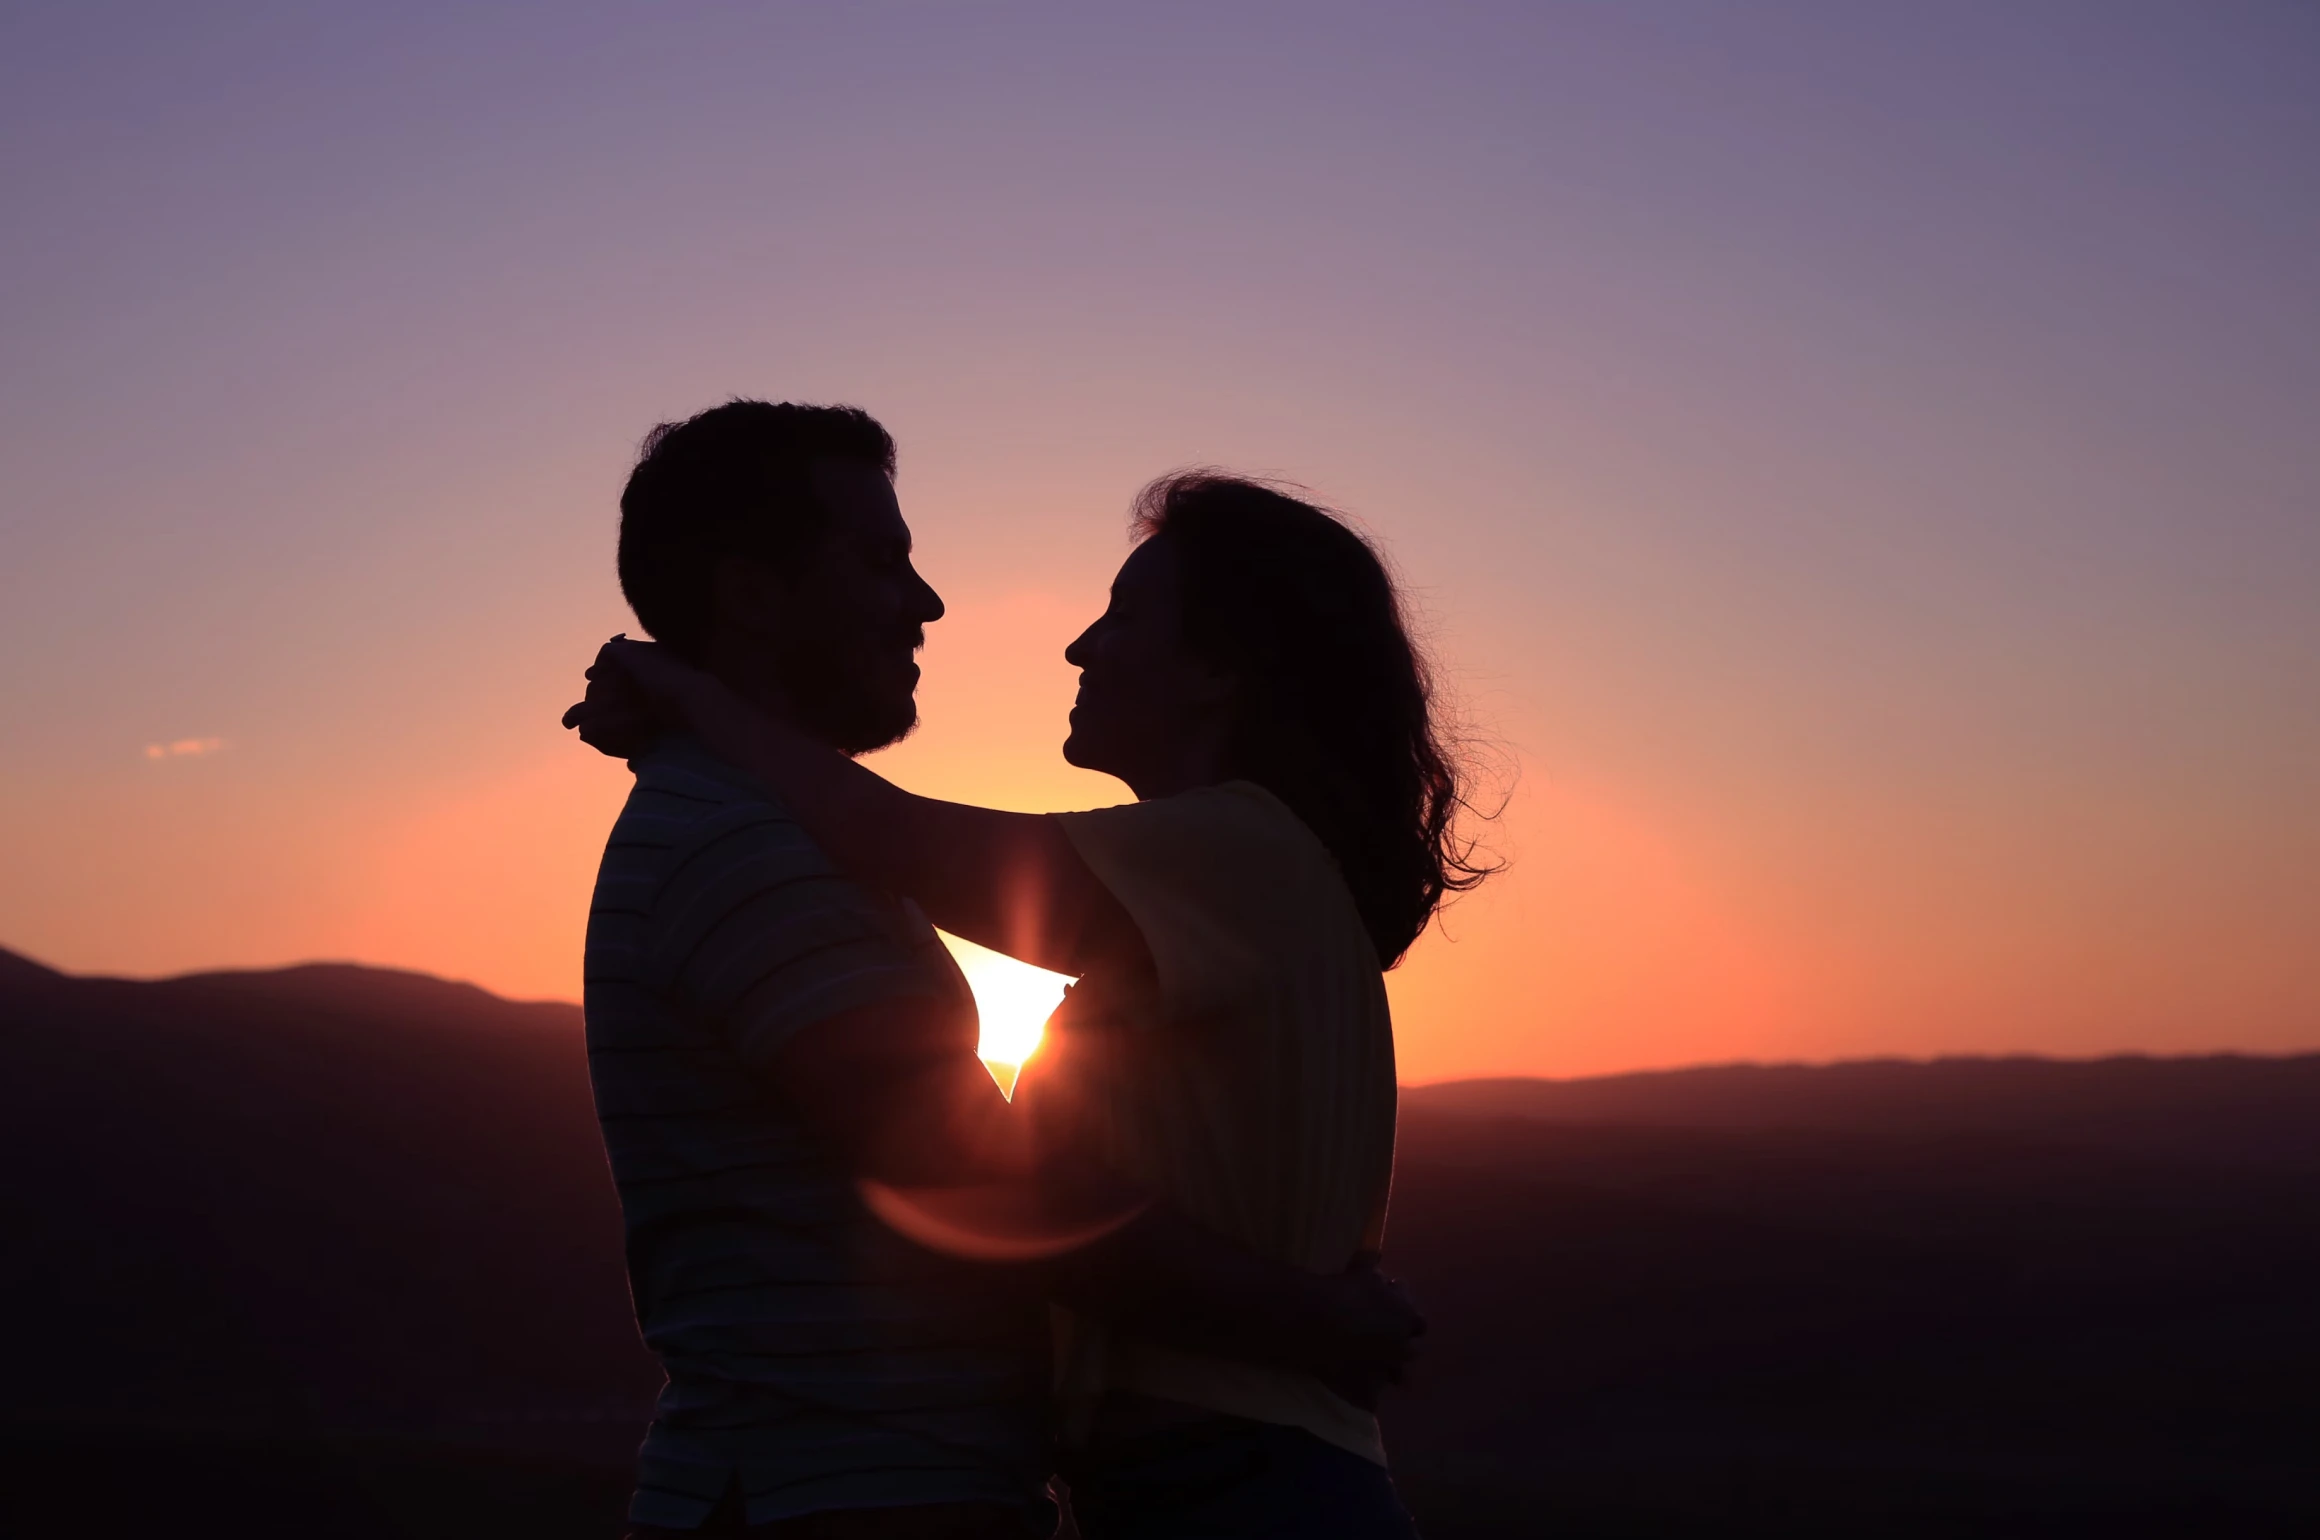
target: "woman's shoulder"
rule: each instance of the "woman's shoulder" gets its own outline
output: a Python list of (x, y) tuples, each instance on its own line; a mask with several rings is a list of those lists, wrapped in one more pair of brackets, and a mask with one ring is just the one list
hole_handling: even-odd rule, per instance
[(1339, 933), (1360, 935), (1359, 953), (1368, 953), (1367, 939), (1337, 859), (1298, 814), (1271, 790), (1253, 781), (1238, 779), (1183, 794), (1187, 822), (1199, 825), (1229, 853), (1242, 906), (1271, 930), (1302, 934), (1315, 941)]
[(1139, 806), (1168, 809), (1170, 815), (1183, 821), (1266, 844), (1291, 843), (1310, 847), (1315, 853), (1327, 854), (1298, 815), (1271, 790), (1251, 780), (1234, 780), (1197, 788)]
[(1212, 817), (1233, 829), (1253, 847), (1262, 849), (1277, 869), (1305, 880), (1325, 880), (1335, 885), (1343, 880), (1335, 856), (1296, 811), (1269, 789), (1253, 781), (1240, 780), (1203, 789), (1214, 796)]
[(1089, 865), (1134, 916), (1156, 954), (1178, 950), (1162, 938), (1168, 932), (1200, 933), (1203, 954), (1236, 955), (1243, 950), (1278, 961), (1326, 944), (1329, 938), (1361, 929), (1337, 865), (1321, 842), (1275, 794), (1251, 781), (1231, 781), (1125, 806), (1065, 816), (1067, 833)]
[(1294, 811), (1269, 790), (1252, 781), (1235, 780), (1131, 804), (1061, 816), (1075, 844), (1119, 847), (1175, 870), (1211, 872), (1234, 882), (1264, 885), (1282, 880), (1308, 880), (1337, 871), (1333, 858)]

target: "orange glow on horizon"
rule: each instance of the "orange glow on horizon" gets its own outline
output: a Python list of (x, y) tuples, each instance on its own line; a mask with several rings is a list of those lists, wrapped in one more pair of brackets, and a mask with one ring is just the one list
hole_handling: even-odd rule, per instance
[[(2296, 1018), (2311, 987), (2260, 923), (2224, 908), (2172, 922), (2199, 946), (2123, 958), (2101, 950), (2107, 912), (2071, 898), (2068, 867), (2044, 872), (2033, 925), (1988, 930), (1986, 876), (1969, 860), (1942, 864), (1890, 827), (1816, 845), (1743, 802), (1717, 802), (1690, 786), (1643, 787), (1525, 756), (1514, 805), (1490, 838), (1514, 865), (1450, 911), (1389, 978), (1401, 1079), (1413, 1083), (1472, 1075), (1579, 1075), (1740, 1059), (1820, 1060), (1900, 1053), (2179, 1051), (2199, 1041), (2169, 1022), (2204, 1001), (2240, 1027), (2230, 1046), (2278, 1051), (2309, 1043)], [(578, 998), (587, 902), (603, 838), (631, 784), (625, 768), (574, 743), (544, 710), (488, 750), (447, 755), (428, 778), (383, 781), (365, 791), (366, 817), (349, 821), (339, 787), (273, 772), (269, 754), (246, 747), (174, 761), (199, 773), (70, 786), (16, 851), (23, 865), (70, 876), (0, 935), (1, 944), (75, 971), (148, 974), (329, 959), (417, 969), (520, 998)], [(915, 792), (1023, 810), (1085, 808), (1126, 799), (1119, 783), (1065, 765), (1058, 751), (1075, 677), (1060, 653), (1100, 596), (948, 581), (952, 613), (929, 633), (920, 733), (868, 762)], [(946, 936), (979, 1001), (982, 1056), (1003, 1088), (1033, 1051), (1067, 980)], [(187, 903), (185, 889), (138, 879), (149, 863), (205, 876), (204, 902)], [(2158, 905), (2169, 890), (2118, 885), (2119, 904)], [(59, 921), (77, 912), (106, 920), (77, 932)]]

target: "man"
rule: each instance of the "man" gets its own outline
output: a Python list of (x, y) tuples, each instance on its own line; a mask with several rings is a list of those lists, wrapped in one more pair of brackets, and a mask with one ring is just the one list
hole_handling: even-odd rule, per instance
[[(1338, 1371), (1392, 1363), (1412, 1326), (1392, 1299), (1241, 1257), (1159, 1208), (1087, 1229), (1104, 1237), (1041, 1270), (960, 1262), (911, 1245), (870, 1217), (858, 1178), (905, 1187), (1021, 1172), (1006, 1107), (976, 1059), (973, 1001), (949, 956), (916, 908), (840, 875), (762, 787), (683, 737), (644, 735), (634, 791), (608, 843), (589, 923), (585, 1011), (598, 1110), (624, 1210), (632, 1291), (642, 1330), (670, 1377), (642, 1451), (631, 1517), (639, 1535), (715, 1531), (828, 1536), (1018, 1536), (1045, 1533), (1045, 1290), (1159, 1336)], [(896, 741), (915, 725), (916, 649), (944, 606), (911, 565), (910, 535), (893, 496), (893, 440), (858, 409), (737, 401), (653, 433), (623, 495), (619, 566), (624, 591), (643, 626), (672, 650), (829, 745), (856, 754)], [(1052, 1193), (1066, 1210), (1086, 1193)]]

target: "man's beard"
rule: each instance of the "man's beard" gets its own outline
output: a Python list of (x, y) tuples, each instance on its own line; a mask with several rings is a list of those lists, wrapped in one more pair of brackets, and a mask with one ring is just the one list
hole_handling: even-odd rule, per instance
[(865, 677), (872, 672), (860, 655), (841, 657), (808, 647), (780, 659), (778, 677), (799, 728), (848, 755), (860, 755), (892, 745), (907, 737), (919, 725), (914, 694), (885, 691)]

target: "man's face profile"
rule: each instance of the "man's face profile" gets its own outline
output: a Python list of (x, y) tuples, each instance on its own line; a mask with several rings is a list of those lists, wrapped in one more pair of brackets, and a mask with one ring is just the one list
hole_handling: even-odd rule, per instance
[(889, 479), (875, 465), (824, 458), (813, 465), (810, 479), (829, 516), (819, 547), (794, 575), (785, 577), (748, 558), (731, 558), (718, 576), (720, 626), (746, 643), (785, 694), (796, 724), (846, 753), (860, 754), (898, 741), (916, 726), (917, 649), (924, 641), (923, 627), (944, 615), (943, 602), (911, 565), (911, 536)]

